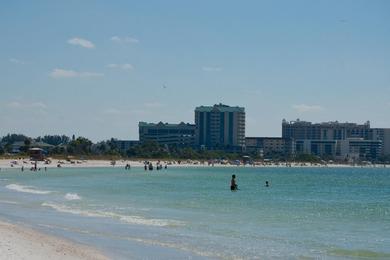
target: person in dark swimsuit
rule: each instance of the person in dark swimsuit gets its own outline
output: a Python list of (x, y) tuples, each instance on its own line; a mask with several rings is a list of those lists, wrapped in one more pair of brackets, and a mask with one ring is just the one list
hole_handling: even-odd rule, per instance
[(230, 185), (231, 191), (235, 191), (239, 188), (238, 187), (236, 183), (235, 178), (236, 177), (233, 173), (231, 181), (231, 187)]

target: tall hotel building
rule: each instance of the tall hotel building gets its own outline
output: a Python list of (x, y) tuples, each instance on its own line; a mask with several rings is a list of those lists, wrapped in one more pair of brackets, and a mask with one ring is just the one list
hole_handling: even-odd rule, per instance
[(213, 106), (200, 106), (195, 109), (195, 121), (196, 129), (195, 133), (196, 139), (195, 143), (199, 147), (203, 147), (209, 149), (236, 150), (242, 150), (245, 145), (245, 107), (231, 107), (220, 103)]

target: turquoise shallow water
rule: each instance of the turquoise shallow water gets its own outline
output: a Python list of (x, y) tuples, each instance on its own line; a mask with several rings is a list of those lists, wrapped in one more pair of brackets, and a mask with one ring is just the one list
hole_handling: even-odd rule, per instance
[[(166, 170), (149, 172), (139, 168), (133, 168), (129, 171), (119, 168), (50, 169), (46, 172), (21, 172), (16, 169), (2, 170), (0, 174), (0, 217), (15, 222), (21, 222), (48, 232), (98, 247), (114, 258), (178, 258), (267, 259), (282, 258), (296, 259), (319, 258), (331, 259), (360, 258), (390, 259), (390, 169), (376, 168), (224, 168), (211, 167), (207, 168), (170, 168)], [(240, 190), (234, 193), (229, 190), (231, 174), (236, 174)], [(263, 187), (266, 180), (270, 181), (270, 188)]]

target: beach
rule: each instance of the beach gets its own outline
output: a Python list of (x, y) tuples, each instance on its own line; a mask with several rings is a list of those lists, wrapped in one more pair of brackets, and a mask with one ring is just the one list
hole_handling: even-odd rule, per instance
[[(144, 167), (146, 160), (154, 165), (160, 164), (163, 166), (167, 165), (167, 167), (243, 167), (326, 167), (333, 168), (354, 167), (377, 168), (382, 168), (386, 167), (390, 169), (390, 165), (378, 164), (363, 164), (365, 165), (357, 164), (353, 165), (351, 164), (331, 163), (325, 164), (305, 162), (296, 162), (288, 163), (282, 162), (278, 163), (272, 162), (257, 162), (252, 165), (240, 163), (239, 165), (232, 163), (222, 162), (209, 163), (208, 161), (190, 160), (167, 160), (149, 159), (141, 160), (131, 159), (109, 160), (98, 160), (94, 159), (90, 160), (76, 159), (71, 160), (61, 159), (56, 159), (48, 158), (50, 163), (46, 163), (43, 161), (37, 161), (37, 169), (44, 170), (45, 168), (56, 168), (59, 166), (67, 168), (89, 168), (120, 167), (124, 168), (128, 164), (132, 167)], [(24, 170), (28, 170), (34, 167), (35, 162), (25, 158), (18, 159), (0, 159), (0, 169), (7, 169), (12, 168), (19, 169), (24, 168)]]
[(29, 259), (33, 260), (50, 259), (57, 259), (72, 260), (79, 259), (92, 260), (94, 259), (103, 260), (108, 258), (96, 250), (87, 246), (75, 243), (53, 236), (48, 235), (20, 225), (14, 225), (0, 220), (0, 259)]

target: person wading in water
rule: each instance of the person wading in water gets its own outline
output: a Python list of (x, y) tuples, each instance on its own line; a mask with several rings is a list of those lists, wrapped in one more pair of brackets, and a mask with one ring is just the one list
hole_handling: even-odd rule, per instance
[(238, 187), (235, 180), (236, 176), (233, 174), (232, 176), (230, 189), (232, 190), (230, 191), (234, 191), (238, 190)]

